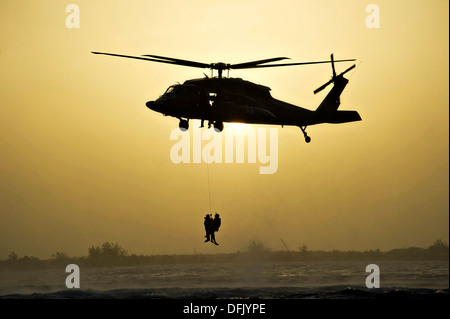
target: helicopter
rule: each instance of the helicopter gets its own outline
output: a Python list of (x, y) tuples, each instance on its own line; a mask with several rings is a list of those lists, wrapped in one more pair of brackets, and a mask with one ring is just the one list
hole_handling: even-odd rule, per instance
[[(253, 124), (299, 126), (308, 144), (311, 140), (306, 131), (307, 126), (325, 123), (342, 123), (360, 121), (361, 118), (357, 111), (338, 110), (340, 103), (340, 96), (349, 81), (343, 75), (356, 67), (355, 63), (337, 76), (334, 63), (341, 62), (355, 61), (355, 59), (335, 60), (332, 53), (329, 61), (322, 61), (291, 63), (272, 63), (290, 58), (280, 57), (235, 64), (221, 63), (205, 63), (154, 55), (133, 56), (100, 52), (92, 52), (90, 53), (177, 65), (206, 69), (217, 70), (218, 76), (205, 77), (196, 79), (187, 80), (182, 84), (171, 85), (157, 100), (145, 102), (147, 107), (166, 116), (171, 116), (179, 119), (179, 128), (184, 131), (189, 129), (189, 119), (201, 119), (201, 127), (204, 127), (204, 121), (208, 120), (208, 129), (212, 125), (216, 131), (223, 132), (225, 122)], [(273, 98), (268, 87), (238, 78), (223, 77), (223, 71), (234, 69), (243, 69), (277, 67), (314, 64), (330, 63), (332, 68), (332, 76), (330, 80), (315, 90), (315, 95), (333, 83), (332, 88), (317, 108), (313, 111)]]

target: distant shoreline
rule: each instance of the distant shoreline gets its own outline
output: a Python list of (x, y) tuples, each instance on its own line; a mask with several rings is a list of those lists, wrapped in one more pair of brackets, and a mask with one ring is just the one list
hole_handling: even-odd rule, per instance
[(304, 262), (327, 261), (414, 261), (449, 260), (449, 248), (447, 244), (437, 239), (434, 245), (427, 248), (412, 247), (392, 250), (385, 252), (379, 250), (359, 251), (310, 251), (303, 247), (297, 251), (271, 251), (262, 245), (249, 246), (249, 251), (243, 252), (212, 254), (196, 254), (144, 255), (130, 254), (117, 244), (106, 242), (101, 246), (89, 248), (89, 256), (75, 257), (70, 257), (65, 253), (57, 253), (50, 259), (42, 259), (27, 256), (21, 257), (12, 252), (7, 260), (0, 260), (0, 269), (19, 270), (44, 269), (64, 266), (72, 263), (80, 266), (89, 267), (134, 266), (178, 264), (213, 263), (271, 262), (286, 262), (293, 261)]

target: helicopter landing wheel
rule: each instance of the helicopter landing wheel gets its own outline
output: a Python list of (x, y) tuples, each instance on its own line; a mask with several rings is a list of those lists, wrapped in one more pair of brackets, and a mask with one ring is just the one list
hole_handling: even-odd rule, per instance
[(217, 132), (222, 132), (224, 128), (224, 126), (223, 122), (214, 122), (214, 130)]
[(185, 131), (187, 131), (189, 127), (189, 123), (188, 120), (186, 120), (180, 119), (179, 126), (180, 130)]
[(306, 131), (306, 126), (302, 127), (301, 125), (300, 128), (302, 131), (304, 135), (305, 141), (306, 143), (310, 143), (311, 139), (307, 134)]

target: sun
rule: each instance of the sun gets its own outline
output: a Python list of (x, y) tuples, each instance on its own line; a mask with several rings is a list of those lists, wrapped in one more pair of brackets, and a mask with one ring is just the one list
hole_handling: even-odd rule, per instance
[(231, 129), (235, 131), (241, 131), (245, 129), (248, 125), (247, 123), (239, 123), (235, 122), (237, 123), (227, 123), (226, 126), (229, 129)]

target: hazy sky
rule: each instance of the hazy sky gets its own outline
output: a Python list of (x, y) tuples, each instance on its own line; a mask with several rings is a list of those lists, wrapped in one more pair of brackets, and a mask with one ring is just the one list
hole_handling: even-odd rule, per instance
[[(255, 1), (194, 0), (186, 1), (98, 1), (0, 0), (0, 259), (6, 258), (9, 252), (46, 258), (58, 250), (66, 252), (71, 256), (87, 255), (88, 247), (108, 241), (117, 242), (131, 253), (156, 254), (189, 253), (221, 253), (246, 250), (249, 240), (259, 239), (274, 251), (284, 249), (280, 237), (292, 251), (305, 243), (312, 250), (346, 250), (389, 249), (413, 246), (428, 247), (437, 238), (449, 241), (449, 21), (447, 0), (419, 1)], [(178, 120), (150, 111), (144, 103), (159, 97), (169, 85), (209, 74), (208, 70), (96, 55), (91, 50), (132, 55), (155, 54), (197, 61), (237, 63), (281, 56), (291, 57), (291, 62), (325, 60), (333, 52), (337, 59), (356, 58), (358, 67), (345, 76), (351, 79), (342, 97), (341, 109), (357, 110), (364, 120), (354, 123), (308, 127), (312, 142), (306, 145), (299, 127), (285, 127), (278, 130), (278, 171), (271, 175), (259, 175), (259, 164), (176, 164), (170, 161), (171, 131), (178, 126)], [(330, 88), (314, 96), (312, 91), (330, 79), (330, 65), (317, 65), (234, 71), (230, 75), (271, 87), (273, 97), (310, 109), (316, 109)], [(204, 243), (203, 217), (209, 209), (208, 168), (210, 177), (212, 210), (222, 214), (222, 227), (216, 236), (219, 246)], [(76, 3), (80, 10), (80, 28), (66, 28), (66, 5)], [(376, 3), (380, 10), (380, 28), (366, 28), (366, 5)], [(336, 69), (342, 71), (352, 64), (341, 63)], [(226, 124), (225, 129), (237, 130)]]

